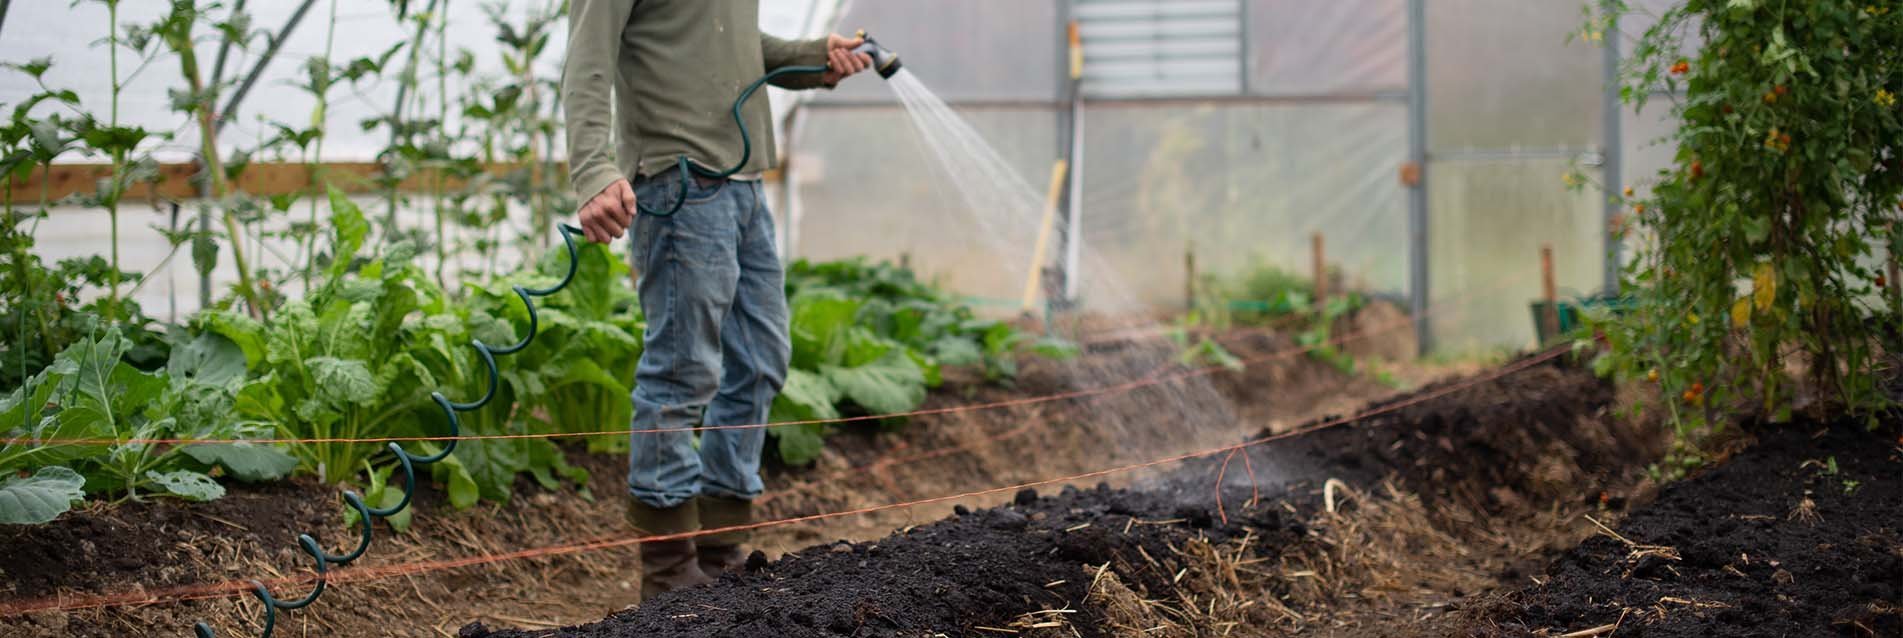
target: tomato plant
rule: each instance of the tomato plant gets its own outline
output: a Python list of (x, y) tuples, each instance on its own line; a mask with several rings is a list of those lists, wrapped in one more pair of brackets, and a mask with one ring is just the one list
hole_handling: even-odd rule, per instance
[[(1903, 192), (1903, 124), (1894, 95), (1903, 89), (1903, 11), (1891, 11), (1896, 2), (1691, 0), (1666, 12), (1636, 43), (1624, 72), (1623, 100), (1636, 108), (1667, 94), (1679, 126), (1670, 139), (1677, 147), (1674, 165), (1660, 172), (1649, 196), (1631, 202), (1637, 254), (1624, 270), (1624, 293), (1633, 300), (1628, 312), (1599, 326), (1612, 347), (1601, 367), (1629, 378), (1650, 378), (1659, 384), (1672, 419), (1684, 435), (1707, 431), (1724, 409), (1751, 406), (1776, 419), (1788, 418), (1799, 394), (1816, 397), (1818, 406), (1868, 415), (1888, 402), (1878, 385), (1881, 352), (1896, 352), (1896, 303), (1884, 300), (1880, 271), (1903, 245), (1898, 198)], [(1624, 3), (1612, 0), (1599, 6), (1611, 16), (1625, 11)]]

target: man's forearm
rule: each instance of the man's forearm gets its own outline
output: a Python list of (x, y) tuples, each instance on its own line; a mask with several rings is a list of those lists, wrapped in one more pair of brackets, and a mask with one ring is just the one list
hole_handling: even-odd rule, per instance
[(616, 180), (625, 179), (615, 157), (613, 92), (622, 33), (628, 22), (633, 3), (620, 0), (573, 0), (570, 22), (568, 52), (564, 62), (561, 91), (566, 127), (571, 184), (579, 201), (586, 201)]
[[(761, 47), (766, 69), (770, 71), (791, 66), (827, 66), (828, 43), (826, 39), (790, 41), (763, 34)], [(821, 73), (783, 75), (770, 83), (785, 89), (798, 90), (833, 87), (826, 83)]]

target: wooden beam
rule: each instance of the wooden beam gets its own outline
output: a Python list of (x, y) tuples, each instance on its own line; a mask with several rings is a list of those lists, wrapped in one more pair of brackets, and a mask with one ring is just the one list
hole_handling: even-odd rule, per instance
[[(56, 202), (74, 195), (94, 192), (99, 182), (112, 174), (110, 164), (56, 164), (49, 170), (39, 169), (13, 185), (14, 201), (23, 204), (37, 202), (44, 181), (49, 199)], [(269, 162), (250, 164), (233, 184), (235, 190), (259, 197), (308, 192), (311, 183), (310, 168), (306, 164)], [(167, 163), (160, 165), (158, 182), (135, 184), (125, 196), (130, 200), (148, 200), (155, 196), (178, 201), (198, 198), (198, 190), (192, 179), (200, 171), (196, 163)], [(348, 193), (359, 194), (375, 191), (374, 180), (380, 165), (373, 162), (326, 162), (319, 167), (329, 183)], [(409, 193), (426, 192), (435, 185), (433, 173), (426, 169), (419, 169), (398, 185), (398, 190)], [(522, 165), (512, 163), (498, 163), (484, 167), (487, 174), (500, 177)], [(556, 178), (566, 181), (566, 163), (556, 163)], [(766, 173), (764, 179), (769, 182), (779, 182), (780, 172), (776, 169)], [(464, 185), (461, 180), (449, 179), (445, 189), (456, 189)]]

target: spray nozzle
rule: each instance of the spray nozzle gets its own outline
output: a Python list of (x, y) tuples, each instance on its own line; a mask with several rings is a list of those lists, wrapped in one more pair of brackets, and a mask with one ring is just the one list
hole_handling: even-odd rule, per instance
[(853, 50), (854, 53), (865, 53), (873, 59), (873, 67), (882, 78), (889, 79), (903, 67), (898, 54), (883, 47), (872, 38), (866, 35), (864, 31), (860, 30), (857, 35), (865, 41)]

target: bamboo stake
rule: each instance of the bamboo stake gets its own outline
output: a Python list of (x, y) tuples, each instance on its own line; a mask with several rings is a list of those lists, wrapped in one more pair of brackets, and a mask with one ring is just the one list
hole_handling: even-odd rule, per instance
[(1054, 162), (1046, 204), (1043, 208), (1039, 230), (1022, 297), (1022, 309), (1027, 312), (1034, 311), (1038, 290), (1038, 283), (1045, 263), (1049, 242), (1054, 229), (1055, 217), (1058, 201), (1068, 169), (1068, 160), (1060, 159)]

